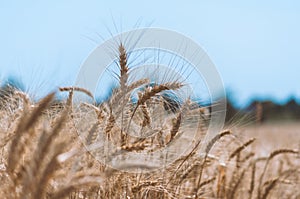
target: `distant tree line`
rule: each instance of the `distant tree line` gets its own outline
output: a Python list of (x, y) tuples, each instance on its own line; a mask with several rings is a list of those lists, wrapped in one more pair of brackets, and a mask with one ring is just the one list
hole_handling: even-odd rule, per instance
[(234, 115), (240, 115), (240, 117), (245, 116), (247, 116), (247, 118), (252, 118), (252, 121), (255, 121), (256, 123), (260, 123), (280, 121), (291, 121), (300, 120), (300, 105), (297, 101), (295, 97), (290, 97), (286, 103), (282, 104), (280, 104), (270, 100), (253, 100), (250, 104), (250, 105), (245, 108), (239, 109), (240, 108), (235, 108), (232, 102), (230, 101), (227, 102), (227, 111), (226, 120), (227, 122), (231, 120), (236, 116)]

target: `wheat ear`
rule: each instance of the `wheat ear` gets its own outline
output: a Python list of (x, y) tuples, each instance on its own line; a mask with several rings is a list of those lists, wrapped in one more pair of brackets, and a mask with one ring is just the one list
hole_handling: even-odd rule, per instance
[(272, 152), (271, 153), (267, 159), (267, 160), (264, 167), (263, 171), (259, 179), (258, 190), (258, 198), (261, 198), (261, 189), (264, 176), (267, 170), (267, 168), (271, 160), (278, 155), (283, 154), (297, 154), (300, 152), (295, 150), (289, 149), (278, 149), (280, 150), (276, 150)]
[[(226, 130), (222, 132), (214, 137), (208, 144), (205, 149), (205, 155), (203, 160), (202, 165), (200, 168), (199, 174), (197, 182), (197, 186), (195, 187), (199, 187), (199, 186), (201, 182), (202, 175), (204, 167), (204, 165), (206, 162), (206, 160), (211, 149), (218, 140), (227, 135), (231, 135), (231, 131), (230, 130)], [(195, 190), (196, 195), (197, 194), (197, 190)]]
[(90, 97), (94, 99), (93, 94), (91, 92), (84, 88), (76, 87), (61, 87), (58, 89), (62, 92), (66, 91), (70, 92), (71, 91), (76, 91), (84, 93)]
[(127, 130), (128, 132), (131, 122), (131, 121), (133, 117), (139, 106), (143, 104), (152, 97), (161, 92), (167, 90), (176, 90), (182, 87), (183, 86), (181, 83), (175, 82), (169, 82), (171, 83), (159, 84), (161, 85), (156, 85), (153, 87), (148, 87), (144, 93), (140, 95), (138, 100), (136, 106), (133, 111), (130, 119), (128, 125)]
[(127, 55), (126, 50), (122, 43), (119, 46), (119, 57), (120, 73), (120, 83), (121, 91), (125, 91), (124, 89), (127, 87), (128, 73), (129, 70), (127, 64)]
[(241, 151), (244, 150), (244, 149), (255, 141), (255, 138), (252, 138), (246, 142), (239, 147), (233, 152), (230, 154), (228, 161), (229, 161), (233, 158), (239, 154), (240, 154)]

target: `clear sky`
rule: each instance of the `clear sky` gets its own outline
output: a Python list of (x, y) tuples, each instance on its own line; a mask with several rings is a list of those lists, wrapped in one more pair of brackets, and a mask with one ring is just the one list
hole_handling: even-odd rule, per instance
[(226, 88), (230, 89), (239, 104), (244, 104), (252, 97), (271, 98), (283, 102), (287, 97), (294, 95), (300, 98), (300, 88), (299, 84), (300, 68), (300, 1), (295, 0), (239, 1), (202, 1), (198, 0), (190, 1), (164, 1), (160, 0), (142, 1), (98, 1), (77, 1), (73, 0), (63, 1), (39, 1), (35, 0), (21, 1), (0, 1), (0, 78), (3, 82), (8, 76), (20, 77), (30, 92), (44, 91), (62, 85), (70, 85), (74, 82), (80, 66), (94, 48), (103, 41), (101, 37), (108, 39), (110, 35), (108, 30), (117, 33), (114, 27), (115, 21), (119, 32), (132, 29), (137, 22), (141, 21), (140, 27), (147, 26), (166, 28), (177, 31), (191, 38), (203, 47), (216, 65), (223, 79)]

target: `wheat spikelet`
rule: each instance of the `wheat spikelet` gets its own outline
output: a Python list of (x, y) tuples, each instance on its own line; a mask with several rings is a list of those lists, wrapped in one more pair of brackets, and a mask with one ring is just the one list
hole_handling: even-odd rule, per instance
[(279, 178), (276, 178), (270, 181), (266, 182), (267, 186), (265, 189), (265, 191), (262, 196), (261, 198), (264, 199), (266, 199), (269, 194), (271, 191), (277, 184), (279, 180)]
[(203, 187), (215, 181), (216, 179), (216, 177), (213, 177), (209, 179), (202, 182), (199, 186), (199, 190)]
[(177, 116), (173, 122), (172, 129), (170, 131), (171, 137), (169, 142), (171, 142), (177, 134), (181, 125), (182, 119), (182, 113), (180, 112)]
[(160, 129), (157, 134), (156, 137), (155, 137), (159, 145), (159, 149), (160, 148), (165, 146), (165, 141), (163, 135), (163, 131)]
[(266, 199), (272, 190), (273, 189), (274, 189), (276, 185), (280, 183), (285, 184), (292, 184), (291, 181), (287, 180), (281, 180), (281, 178), (285, 179), (287, 176), (291, 175), (295, 175), (296, 172), (299, 172), (299, 169), (295, 168), (297, 169), (290, 169), (283, 172), (283, 173), (276, 177), (270, 180), (267, 180), (264, 184), (265, 188), (264, 193), (263, 193), (261, 198), (264, 199)]
[(115, 118), (112, 114), (112, 112), (111, 112), (108, 119), (106, 126), (104, 131), (108, 138), (109, 140), (110, 138), (110, 133), (115, 124)]
[(171, 137), (170, 142), (172, 141), (177, 134), (181, 125), (182, 121), (182, 118), (190, 108), (190, 107), (191, 102), (189, 98), (182, 106), (179, 112), (174, 120), (173, 119), (172, 127), (170, 131)]
[(91, 92), (84, 88), (76, 87), (61, 87), (58, 89), (62, 92), (66, 91), (70, 92), (71, 91), (78, 91), (84, 93), (90, 97), (94, 99), (93, 94)]
[(181, 174), (179, 178), (179, 183), (177, 184), (181, 184), (193, 170), (197, 169), (200, 165), (201, 167), (201, 163), (199, 161), (195, 161), (195, 162), (191, 164), (187, 167), (183, 173), (184, 174)]
[(238, 187), (241, 183), (248, 168), (246, 168), (242, 170), (240, 174), (240, 175), (237, 176), (235, 175), (232, 176), (232, 179), (230, 183), (230, 186), (229, 186), (231, 190), (230, 191), (229, 193), (228, 191), (228, 198), (235, 198), (236, 190), (237, 192)]
[(121, 147), (121, 150), (132, 151), (139, 151), (144, 150), (147, 146), (146, 140), (144, 140), (144, 141), (131, 144), (125, 145)]
[(183, 85), (183, 84), (176, 82), (167, 82), (169, 83), (159, 84), (161, 85), (156, 85), (152, 87), (148, 87), (138, 100), (137, 105), (138, 106), (144, 103), (152, 97), (161, 92), (167, 90), (176, 90), (182, 87)]
[(122, 146), (126, 145), (127, 139), (128, 141), (127, 137), (128, 138), (127, 134), (123, 131), (123, 128), (120, 133), (121, 145)]
[(218, 140), (227, 135), (230, 135), (231, 133), (231, 131), (229, 130), (224, 130), (224, 131), (214, 137), (207, 145), (205, 150), (205, 154), (207, 155), (213, 146)]
[(136, 81), (132, 83), (128, 86), (128, 91), (131, 91), (143, 85), (148, 84), (150, 83), (148, 82), (150, 82), (148, 78), (143, 78), (145, 79), (141, 79)]
[(66, 104), (67, 107), (70, 112), (71, 117), (73, 117), (73, 112), (72, 114), (73, 107), (73, 103), (72, 105), (73, 101), (73, 93), (74, 95), (73, 90), (70, 90), (69, 93)]
[(89, 145), (93, 143), (97, 140), (98, 134), (97, 130), (99, 125), (99, 123), (97, 122), (93, 125), (92, 125), (88, 132), (88, 134), (86, 138), (86, 144)]
[(299, 152), (300, 151), (289, 149), (278, 149), (280, 150), (276, 150), (272, 152), (269, 156), (267, 161), (271, 160), (273, 158), (278, 155), (283, 154), (296, 154), (296, 156)]
[(233, 158), (239, 154), (240, 154), (240, 152), (255, 141), (255, 138), (252, 138), (246, 142), (239, 147), (233, 152), (230, 154), (228, 161), (229, 161)]
[(165, 83), (160, 85), (156, 85), (152, 87), (148, 87), (143, 94), (139, 94), (139, 98), (128, 123), (127, 131), (128, 131), (131, 123), (131, 121), (139, 106), (143, 104), (152, 97), (161, 92), (167, 90), (175, 90), (181, 88), (183, 85), (180, 83), (175, 82), (171, 82), (169, 83)]
[(149, 112), (146, 104), (145, 103), (141, 105), (142, 115), (143, 113), (143, 118), (142, 125), (140, 126), (144, 127), (150, 125), (151, 121), (150, 113)]
[[(109, 100), (109, 102), (110, 106), (115, 107), (113, 106), (123, 107), (128, 100), (129, 100), (130, 94), (131, 91), (145, 84), (147, 84), (149, 83), (149, 79), (142, 79), (134, 82), (127, 87), (126, 88), (126, 93), (124, 89), (118, 88), (113, 90), (113, 93)], [(122, 101), (120, 105), (120, 100)]]
[[(204, 165), (206, 162), (206, 161), (208, 154), (213, 146), (218, 140), (227, 135), (230, 135), (231, 133), (231, 131), (230, 130), (226, 130), (222, 132), (215, 136), (207, 145), (205, 149), (205, 155), (203, 160), (202, 165), (200, 168), (199, 175), (198, 174), (197, 186), (195, 187), (199, 187), (199, 186), (201, 182), (202, 175), (204, 167)], [(195, 194), (197, 194), (197, 190), (195, 190)]]
[(251, 171), (251, 179), (250, 183), (249, 196), (250, 199), (252, 198), (253, 190), (254, 192), (255, 182), (256, 166), (256, 161), (254, 161), (252, 162)]
[(175, 160), (174, 164), (179, 164), (176, 169), (174, 173), (175, 174), (171, 176), (167, 183), (168, 186), (169, 184), (174, 178), (178, 171), (183, 165), (187, 160), (195, 155), (198, 148), (201, 142), (201, 140), (198, 140), (198, 141), (192, 149), (188, 154), (188, 155), (183, 156), (179, 158), (176, 160)]
[(120, 43), (119, 48), (119, 57), (120, 73), (120, 85), (121, 91), (126, 91), (123, 89), (127, 88), (127, 84), (128, 76), (128, 69), (129, 71), (127, 64), (127, 57), (126, 50), (122, 43)]

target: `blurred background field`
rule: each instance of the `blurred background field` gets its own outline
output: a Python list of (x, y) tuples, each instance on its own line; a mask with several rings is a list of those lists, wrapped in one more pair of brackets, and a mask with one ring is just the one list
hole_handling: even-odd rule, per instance
[(265, 156), (275, 149), (284, 148), (298, 149), (299, 151), (300, 145), (300, 123), (295, 121), (278, 121), (276, 122), (272, 122), (261, 124), (255, 124), (247, 125), (243, 127), (239, 127), (233, 128), (241, 137), (246, 138), (250, 138), (254, 137), (257, 138), (256, 142), (252, 145), (253, 149), (257, 149), (256, 152), (262, 156)]
[[(196, 194), (208, 198), (283, 198), (300, 199), (300, 169), (300, 88), (298, 82), (300, 71), (299, 47), (300, 43), (300, 2), (295, 0), (279, 1), (268, 0), (264, 1), (186, 1), (180, 2), (155, 0), (146, 2), (135, 1), (126, 2), (92, 0), (90, 1), (50, 1), (46, 2), (28, 1), (24, 2), (8, 1), (0, 3), (0, 22), (1, 26), (0, 39), (0, 97), (1, 143), (2, 147), (1, 158), (0, 178), (4, 183), (0, 190), (6, 198), (12, 198), (10, 194), (15, 194), (15, 198), (33, 198), (33, 194), (36, 188), (45, 195), (54, 198), (70, 187), (65, 198), (125, 198), (125, 195), (135, 198), (181, 198), (195, 198)], [(193, 152), (185, 158), (181, 157), (172, 165), (149, 175), (135, 175), (114, 171), (96, 160), (87, 152), (76, 155), (49, 172), (42, 171), (50, 165), (48, 157), (55, 162), (60, 154), (68, 154), (81, 147), (72, 113), (72, 105), (71, 94), (73, 90), (69, 88), (69, 97), (58, 92), (55, 98), (46, 104), (52, 108), (50, 118), (45, 117), (44, 113), (37, 102), (52, 91), (58, 91), (58, 87), (73, 86), (77, 75), (83, 62), (93, 50), (104, 41), (119, 33), (141, 27), (158, 27), (177, 31), (189, 37), (206, 50), (219, 72), (227, 92), (227, 108), (224, 128), (229, 130), (219, 134), (220, 136), (210, 142), (204, 157)], [(45, 134), (57, 136), (56, 140), (50, 145), (51, 151), (39, 158), (40, 146), (36, 144), (39, 139), (43, 148), (48, 146), (42, 139)], [(143, 139), (121, 145), (121, 150), (136, 152), (146, 146)], [(22, 117), (33, 119), (25, 133), (20, 131), (20, 139), (15, 134), (18, 124), (22, 124)], [(113, 117), (103, 117), (105, 127), (99, 130), (112, 129)], [(43, 164), (37, 177), (46, 180), (43, 185), (33, 176), (41, 161)], [(8, 167), (10, 157), (17, 162), (16, 169)], [(62, 143), (67, 149), (60, 149), (57, 145)], [(21, 98), (13, 91), (20, 90)], [(27, 190), (22, 197), (20, 190)], [(44, 129), (44, 123), (51, 123)], [(38, 113), (34, 118), (31, 112)], [(36, 198), (44, 198), (37, 194)], [(61, 123), (67, 124), (63, 128)], [(103, 108), (99, 106), (95, 110)]]

